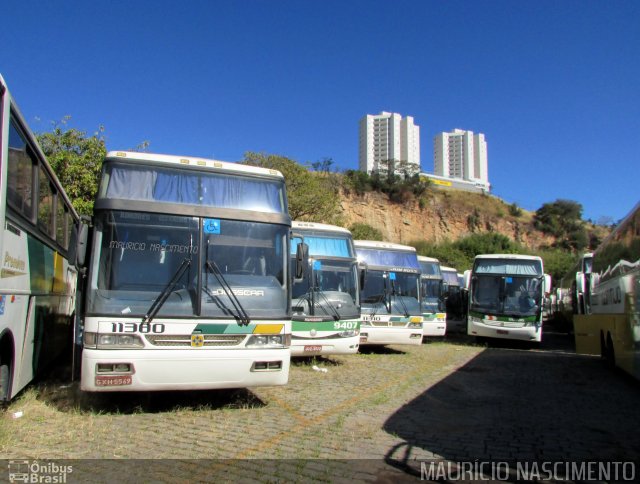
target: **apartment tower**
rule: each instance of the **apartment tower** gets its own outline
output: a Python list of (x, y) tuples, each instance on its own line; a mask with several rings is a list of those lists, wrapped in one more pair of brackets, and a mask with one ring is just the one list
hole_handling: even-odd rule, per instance
[(415, 125), (413, 117), (409, 116), (404, 118), (398, 113), (383, 112), (378, 115), (366, 115), (360, 120), (359, 139), (359, 169), (368, 173), (387, 169), (387, 161), (395, 161), (406, 162), (415, 173), (420, 173), (420, 149), (419, 126)]
[(489, 185), (488, 172), (487, 145), (483, 134), (459, 129), (454, 129), (453, 131), (440, 133), (434, 137), (434, 175), (477, 182)]

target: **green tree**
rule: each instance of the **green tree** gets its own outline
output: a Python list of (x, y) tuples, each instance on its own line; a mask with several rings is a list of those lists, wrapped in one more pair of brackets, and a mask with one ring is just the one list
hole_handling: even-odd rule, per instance
[(577, 259), (575, 254), (562, 249), (547, 249), (539, 251), (536, 255), (542, 257), (544, 264), (544, 269), (545, 273), (550, 274), (552, 278), (552, 287), (556, 286), (557, 284), (573, 266)]
[(349, 229), (351, 232), (354, 240), (366, 240), (383, 241), (383, 237), (382, 232), (367, 224), (362, 223), (353, 224)]
[(547, 234), (553, 235), (557, 240), (556, 247), (575, 251), (579, 251), (585, 248), (589, 242), (582, 218), (582, 205), (575, 201), (559, 199), (552, 203), (545, 203), (536, 212), (534, 216), (534, 226), (539, 230)]
[(102, 162), (107, 152), (105, 142), (104, 129), (101, 125), (92, 136), (87, 136), (86, 132), (66, 126), (71, 117), (67, 116), (60, 122), (54, 124), (51, 132), (37, 134), (38, 141), (50, 164), (61, 182), (75, 209), (82, 215), (92, 215), (93, 205), (99, 182)]
[(246, 152), (242, 163), (280, 171), (284, 176), (287, 189), (290, 216), (295, 220), (304, 220), (322, 223), (339, 224), (340, 220), (340, 203), (338, 186), (333, 177), (326, 173), (313, 173), (293, 160), (282, 156), (251, 152)]

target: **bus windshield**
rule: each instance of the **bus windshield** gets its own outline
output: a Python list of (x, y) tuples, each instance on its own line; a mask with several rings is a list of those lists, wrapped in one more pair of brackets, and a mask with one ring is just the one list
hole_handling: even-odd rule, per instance
[(440, 279), (430, 279), (422, 277), (421, 282), (421, 286), (422, 306), (424, 310), (428, 310), (432, 312), (443, 310), (444, 306), (442, 298), (442, 283)]
[[(293, 289), (293, 313), (301, 313), (305, 315), (336, 316), (340, 319), (349, 319), (359, 317), (359, 297), (357, 283), (357, 266), (355, 261), (328, 259), (312, 261), (311, 276), (295, 283)], [(313, 312), (310, 307), (312, 304), (314, 308)]]
[(87, 313), (96, 315), (145, 316), (152, 305), (165, 291), (169, 291), (167, 298), (157, 310), (157, 314), (166, 317), (238, 317), (221, 284), (208, 268), (207, 262), (215, 262), (226, 282), (250, 317), (284, 317), (288, 312), (286, 281), (286, 245), (287, 227), (273, 224), (134, 212), (109, 211), (97, 213), (95, 219), (94, 255), (87, 298)]
[(477, 275), (474, 280), (471, 298), (471, 310), (477, 311), (488, 314), (496, 314), (516, 316), (533, 316), (539, 313), (541, 306), (542, 291), (541, 290), (542, 278), (534, 276), (511, 276), (489, 275)]
[(405, 309), (410, 314), (417, 314), (421, 313), (419, 299), (419, 274), (415, 273), (395, 272), (368, 269), (367, 274), (367, 278), (362, 292), (363, 304), (368, 305), (369, 311), (363, 306), (363, 312), (369, 312), (372, 310), (377, 313), (384, 312), (391, 314), (405, 313)]

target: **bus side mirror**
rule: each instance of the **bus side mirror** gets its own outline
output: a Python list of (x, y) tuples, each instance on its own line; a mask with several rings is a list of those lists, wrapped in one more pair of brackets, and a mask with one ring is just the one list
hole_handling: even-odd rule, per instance
[(69, 260), (73, 262), (74, 266), (79, 269), (85, 267), (87, 247), (89, 231), (89, 226), (90, 218), (82, 217), (77, 225), (74, 225), (69, 246)]
[(309, 249), (307, 244), (303, 243), (298, 243), (296, 250), (296, 256), (295, 279), (299, 281), (303, 278), (306, 268), (309, 263)]
[(360, 289), (361, 290), (363, 289), (365, 284), (367, 272), (367, 267), (365, 263), (360, 263), (358, 266), (358, 270)]
[(552, 284), (551, 275), (547, 274), (544, 274), (544, 291), (542, 291), (546, 294), (550, 294), (552, 289)]

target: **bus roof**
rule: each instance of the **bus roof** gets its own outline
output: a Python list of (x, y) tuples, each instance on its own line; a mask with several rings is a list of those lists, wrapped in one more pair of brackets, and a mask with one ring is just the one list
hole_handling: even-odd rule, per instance
[(320, 231), (335, 232), (339, 232), (351, 235), (351, 232), (346, 228), (328, 224), (317, 223), (313, 222), (293, 221), (292, 226), (293, 229), (311, 229)]
[(512, 259), (517, 260), (515, 259), (524, 260), (538, 260), (542, 261), (541, 257), (537, 256), (516, 254), (483, 254), (479, 255), (476, 255), (475, 259)]
[(387, 242), (364, 240), (354, 240), (354, 244), (356, 248), (386, 249), (395, 250), (415, 252), (417, 251), (414, 247), (398, 244)]
[(428, 262), (435, 262), (439, 263), (439, 260), (436, 258), (434, 258), (426, 256), (418, 255), (417, 257), (419, 261)]
[(445, 266), (441, 266), (441, 271), (450, 272), (456, 273), (457, 275), (457, 270), (454, 268), (449, 267)]
[(269, 169), (236, 163), (196, 157), (190, 157), (160, 154), (136, 152), (124, 151), (109, 151), (106, 156), (106, 160), (125, 160), (128, 162), (141, 162), (146, 164), (171, 165), (187, 166), (192, 168), (201, 169), (207, 169), (220, 172), (233, 172), (237, 174), (251, 174), (283, 179), (282, 173), (277, 170)]

